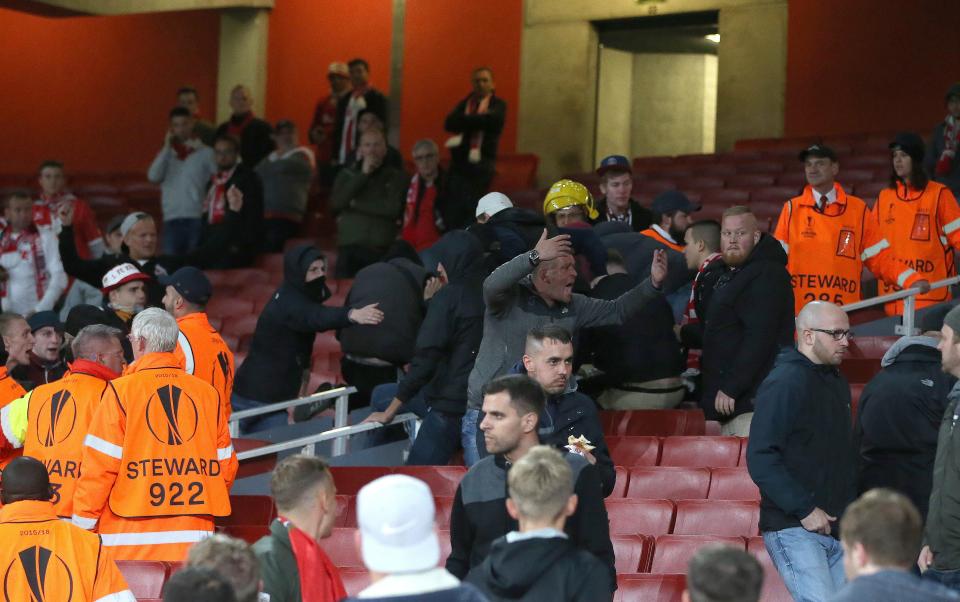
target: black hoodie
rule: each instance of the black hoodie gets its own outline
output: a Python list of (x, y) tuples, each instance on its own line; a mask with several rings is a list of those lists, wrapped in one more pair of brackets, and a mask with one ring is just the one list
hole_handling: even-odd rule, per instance
[(700, 404), (709, 420), (728, 419), (734, 416), (719, 416), (714, 405), (718, 389), (736, 400), (734, 415), (753, 411), (753, 399), (760, 384), (772, 367), (780, 347), (793, 345), (794, 319), (794, 298), (789, 274), (786, 269), (787, 256), (779, 242), (765, 232), (741, 267), (728, 268), (717, 280), (705, 318), (702, 362), (704, 389)]
[(611, 599), (607, 569), (603, 563), (590, 553), (574, 546), (566, 537), (537, 537), (515, 541), (510, 544), (505, 537), (495, 541), (483, 563), (473, 568), (465, 580), (476, 586), (493, 602), (521, 600), (525, 602), (598, 602)]
[(248, 356), (237, 371), (234, 390), (240, 396), (260, 402), (278, 402), (296, 398), (299, 393), (303, 372), (310, 369), (313, 343), (317, 332), (343, 327), (348, 324), (348, 307), (325, 307), (321, 300), (310, 296), (305, 277), (310, 264), (323, 257), (319, 250), (309, 245), (300, 245), (286, 252), (284, 259), (284, 280), (264, 309), (258, 320)]
[(449, 281), (430, 301), (416, 340), (416, 351), (409, 370), (399, 384), (397, 398), (405, 402), (422, 390), (427, 404), (437, 411), (452, 414), (463, 414), (466, 409), (468, 377), (473, 368), (483, 331), (484, 303), (482, 293), (482, 283), (485, 276), (482, 247), (478, 239), (466, 231), (452, 231), (441, 238), (433, 248), (439, 263), (444, 267)]

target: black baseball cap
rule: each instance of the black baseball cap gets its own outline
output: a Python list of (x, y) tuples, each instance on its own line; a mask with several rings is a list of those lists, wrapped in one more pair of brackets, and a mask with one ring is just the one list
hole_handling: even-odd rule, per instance
[(173, 286), (184, 299), (191, 303), (202, 305), (207, 303), (212, 295), (212, 286), (209, 280), (203, 272), (195, 267), (188, 266), (179, 269), (171, 275), (162, 276), (157, 279), (162, 286)]
[(632, 173), (631, 163), (625, 156), (619, 155), (612, 155), (606, 157), (601, 161), (599, 166), (596, 171), (597, 175), (602, 175), (609, 171), (615, 171), (628, 173)]
[(677, 190), (667, 190), (656, 196), (652, 202), (651, 209), (654, 213), (663, 215), (678, 211), (682, 211), (688, 214), (698, 210), (702, 207), (695, 204), (683, 193)]
[(827, 158), (834, 162), (838, 161), (836, 154), (830, 147), (820, 144), (815, 144), (808, 147), (799, 153), (798, 157), (801, 162), (805, 162), (808, 157)]
[(893, 141), (889, 145), (890, 150), (901, 150), (909, 155), (913, 161), (922, 161), (924, 156), (924, 143), (922, 139), (918, 134), (911, 132), (901, 132), (896, 134)]
[(32, 332), (34, 333), (41, 329), (48, 326), (53, 327), (57, 332), (64, 332), (64, 324), (60, 321), (59, 316), (56, 311), (40, 311), (27, 318), (27, 322)]

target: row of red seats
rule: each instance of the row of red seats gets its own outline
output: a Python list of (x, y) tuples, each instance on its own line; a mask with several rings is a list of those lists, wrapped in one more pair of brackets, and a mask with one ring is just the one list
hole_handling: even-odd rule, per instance
[(183, 563), (179, 562), (137, 561), (117, 561), (117, 566), (124, 577), (130, 590), (139, 602), (159, 602), (162, 597), (162, 589), (165, 582), (174, 573), (180, 569)]
[(699, 436), (669, 435), (664, 437), (648, 436), (610, 436), (605, 439), (615, 465), (628, 467), (641, 466), (705, 467), (710, 468), (746, 466), (746, 439), (737, 437), (723, 436)]
[(617, 465), (617, 482), (612, 497), (621, 497), (641, 499), (668, 499), (672, 500), (693, 499), (738, 500), (759, 501), (760, 497), (759, 490), (751, 478), (745, 466), (720, 468), (660, 466), (625, 468)]

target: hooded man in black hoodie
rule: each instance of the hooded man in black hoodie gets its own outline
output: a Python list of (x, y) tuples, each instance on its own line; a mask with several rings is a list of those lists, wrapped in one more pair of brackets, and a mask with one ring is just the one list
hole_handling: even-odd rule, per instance
[(419, 395), (428, 409), (407, 461), (411, 465), (445, 465), (461, 444), (461, 421), (466, 409), (467, 383), (482, 337), (484, 308), (482, 285), (485, 276), (483, 250), (478, 239), (466, 231), (452, 231), (441, 238), (432, 248), (438, 262), (438, 272), (444, 285), (430, 301), (416, 341), (416, 351), (409, 370), (399, 383), (396, 394), (386, 411), (374, 413), (364, 421), (390, 423), (404, 403)]
[[(249, 354), (236, 373), (231, 405), (235, 411), (250, 409), (296, 398), (309, 376), (313, 343), (317, 332), (343, 327), (349, 324), (377, 324), (384, 318), (376, 303), (357, 309), (346, 307), (327, 307), (322, 304), (331, 294), (325, 283), (326, 261), (320, 250), (310, 245), (300, 245), (286, 252), (284, 259), (284, 280), (262, 312), (257, 322)], [(246, 433), (287, 424), (286, 411), (279, 411), (243, 421), (240, 428)]]
[(702, 360), (703, 392), (700, 403), (708, 420), (721, 420), (723, 435), (747, 436), (753, 409), (753, 399), (758, 387), (772, 367), (779, 348), (793, 344), (794, 316), (793, 293), (789, 274), (786, 269), (787, 256), (779, 242), (771, 236), (759, 231), (756, 218), (746, 206), (734, 206), (723, 213), (721, 229), (721, 245), (726, 271), (718, 277), (705, 319)]
[(536, 446), (515, 463), (508, 475), (509, 497), (506, 501), (507, 512), (519, 523), (519, 530), (510, 532), (493, 542), (486, 560), (470, 571), (466, 580), (483, 591), (492, 602), (520, 600), (527, 602), (595, 602), (611, 599), (607, 568), (598, 558), (574, 545), (563, 531), (566, 519), (574, 514), (578, 500), (574, 493), (572, 469), (558, 451), (547, 446)]

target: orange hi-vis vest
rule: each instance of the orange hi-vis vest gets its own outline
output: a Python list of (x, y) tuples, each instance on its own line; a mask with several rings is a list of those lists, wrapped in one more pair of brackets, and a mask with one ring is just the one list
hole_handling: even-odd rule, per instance
[(108, 382), (94, 375), (70, 371), (60, 380), (40, 386), (0, 410), (0, 449), (22, 449), (25, 455), (38, 459), (46, 466), (53, 491), (52, 501), (58, 516), (70, 519), (73, 513), (73, 500), (76, 481), (80, 474), (83, 445), (91, 419), (107, 386)]
[(229, 491), (238, 466), (219, 396), (213, 386), (183, 371), (173, 353), (150, 353), (139, 358), (128, 370), (127, 374), (110, 382), (90, 425), (82, 456), (83, 469), (74, 494), (74, 524), (91, 530), (99, 522), (99, 534), (116, 559), (180, 560), (190, 545), (208, 536), (213, 531), (213, 517), (230, 515)]
[[(919, 280), (926, 280), (931, 283), (957, 274), (952, 249), (960, 249), (960, 209), (954, 196), (948, 188), (931, 180), (923, 190), (908, 189), (899, 182), (896, 189), (888, 188), (881, 191), (872, 212), (881, 234), (900, 262), (900, 270), (893, 283), (879, 282), (879, 295), (885, 295), (900, 289), (910, 287)], [(950, 299), (949, 288), (941, 288), (916, 296), (916, 308), (926, 307)], [(903, 313), (903, 301), (898, 301), (885, 304), (885, 310), (888, 315), (898, 315)]]
[(231, 411), (230, 402), (234, 378), (234, 355), (220, 335), (210, 324), (206, 314), (199, 312), (184, 316), (177, 319), (180, 330), (177, 347), (174, 352), (177, 357), (182, 358), (185, 371), (209, 383), (219, 392), (222, 408), (228, 419)]
[(25, 500), (9, 503), (0, 510), (0, 569), (3, 573), (0, 601), (5, 602), (136, 602), (116, 564), (102, 548), (101, 538), (58, 518), (50, 502)]
[[(23, 388), (8, 372), (6, 366), (0, 366), (0, 408), (2, 408), (10, 403), (26, 394), (26, 392)], [(11, 461), (22, 454), (22, 450), (12, 449), (0, 450), (0, 472)]]
[(861, 301), (861, 276), (864, 263), (881, 278), (890, 278), (899, 264), (883, 245), (876, 247), (882, 238), (863, 199), (846, 194), (841, 185), (834, 183), (835, 201), (821, 208), (816, 203), (814, 190), (807, 185), (802, 194), (786, 202), (781, 212), (774, 234), (788, 254), (788, 269), (795, 295), (795, 312), (799, 313), (803, 306), (812, 301), (827, 301), (840, 305)]
[(683, 246), (667, 238), (655, 228), (651, 227), (640, 232), (640, 234), (651, 238), (671, 249), (678, 252), (683, 253), (684, 249)]

